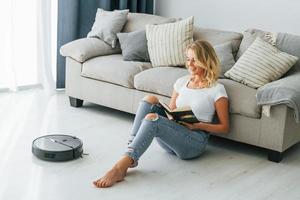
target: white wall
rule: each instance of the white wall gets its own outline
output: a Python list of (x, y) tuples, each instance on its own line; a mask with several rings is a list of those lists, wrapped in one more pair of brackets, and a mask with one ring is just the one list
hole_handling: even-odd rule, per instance
[(241, 32), (249, 28), (259, 28), (267, 31), (286, 32), (300, 35), (300, 0), (156, 0), (155, 5), (155, 14), (168, 17), (180, 17), (184, 18), (192, 15), (195, 16), (195, 25), (202, 27), (220, 29)]

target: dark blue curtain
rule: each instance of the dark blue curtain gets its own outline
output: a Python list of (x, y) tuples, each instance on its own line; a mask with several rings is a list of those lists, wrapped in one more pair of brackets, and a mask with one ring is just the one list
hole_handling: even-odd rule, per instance
[(90, 30), (93, 24), (97, 10), (97, 8), (102, 8), (106, 10), (123, 9), (128, 9), (132, 12), (136, 12), (152, 14), (153, 12), (153, 0), (58, 0), (58, 24), (57, 47), (57, 81), (56, 88), (65, 88), (65, 58), (59, 54), (59, 50), (61, 46), (73, 40), (85, 37)]

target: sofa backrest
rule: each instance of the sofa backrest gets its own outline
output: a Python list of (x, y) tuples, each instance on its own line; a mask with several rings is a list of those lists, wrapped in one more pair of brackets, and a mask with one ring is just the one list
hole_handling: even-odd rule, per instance
[(155, 15), (139, 13), (128, 13), (127, 20), (127, 21), (122, 31), (123, 32), (131, 32), (145, 29), (146, 24), (161, 24), (174, 22), (178, 19), (174, 18), (168, 18)]
[[(237, 52), (243, 36), (241, 33), (220, 30), (200, 28), (201, 27), (194, 26), (194, 40), (201, 39), (209, 41), (212, 45), (222, 44), (223, 43), (231, 41), (232, 44), (233, 54), (235, 56)], [(129, 32), (146, 29), (145, 28), (146, 24), (158, 24), (171, 23), (179, 20), (179, 18), (168, 18), (160, 16), (148, 14), (138, 13), (129, 13), (127, 18), (127, 22), (124, 27), (122, 31), (123, 32)]]
[(235, 32), (227, 31), (212, 29), (201, 28), (196, 26), (194, 26), (194, 40), (201, 39), (201, 40), (205, 40), (209, 42), (213, 45), (216, 45), (228, 42), (230, 41), (232, 44), (232, 49), (234, 58), (239, 48), (239, 46), (243, 37), (244, 36), (240, 33)]

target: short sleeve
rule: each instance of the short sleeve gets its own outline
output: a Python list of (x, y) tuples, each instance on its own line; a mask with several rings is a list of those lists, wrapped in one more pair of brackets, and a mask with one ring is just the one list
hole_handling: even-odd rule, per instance
[(215, 103), (219, 98), (224, 97), (228, 98), (225, 88), (222, 84), (218, 84), (217, 90), (215, 94), (214, 101)]
[(180, 77), (182, 78), (177, 79), (173, 86), (173, 88), (176, 92), (180, 92), (178, 91), (187, 83), (188, 77), (189, 76), (183, 76), (185, 77)]

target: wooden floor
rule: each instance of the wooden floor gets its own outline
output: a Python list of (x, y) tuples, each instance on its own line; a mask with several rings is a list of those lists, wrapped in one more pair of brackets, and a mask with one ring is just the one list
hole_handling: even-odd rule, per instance
[[(124, 181), (108, 189), (100, 189), (94, 188), (91, 182), (103, 174), (124, 152), (134, 116), (128, 114), (93, 104), (85, 103), (83, 107), (77, 108), (70, 107), (68, 100), (63, 91), (49, 97), (40, 89), (15, 93), (0, 93), (0, 200), (47, 200), (118, 199), (143, 199), (197, 200), (201, 199), (232, 200), (278, 200), (300, 200), (300, 145), (296, 145), (285, 154), (282, 163), (274, 163), (267, 160), (267, 152), (263, 149), (211, 136), (207, 150), (203, 156), (197, 159), (187, 161), (183, 161), (165, 152), (154, 142), (142, 157), (137, 168), (129, 170), (128, 175)], [(75, 161), (54, 163), (40, 160), (33, 156), (31, 152), (31, 141), (40, 135), (58, 133), (74, 135), (82, 139), (84, 144), (84, 151), (89, 154)]]

